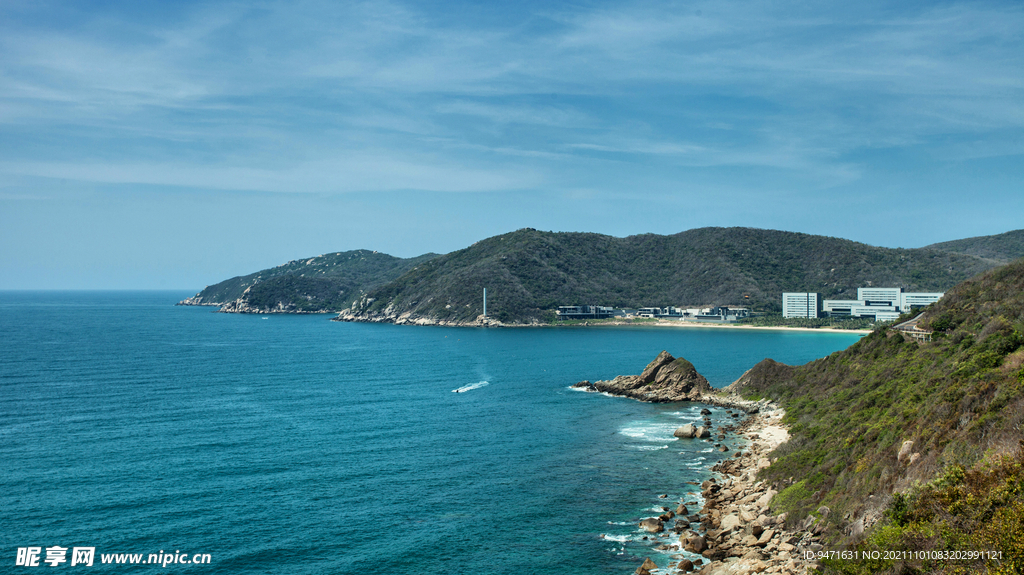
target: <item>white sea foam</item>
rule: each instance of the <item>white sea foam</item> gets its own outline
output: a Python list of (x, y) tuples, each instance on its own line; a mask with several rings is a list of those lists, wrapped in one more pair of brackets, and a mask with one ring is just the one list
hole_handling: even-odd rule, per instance
[(652, 451), (664, 449), (668, 449), (668, 445), (634, 445), (629, 447), (631, 447), (637, 450), (644, 451)]
[(460, 393), (469, 391), (480, 388), (489, 384), (489, 381), (481, 381), (479, 382), (463, 386), (456, 389), (452, 390), (453, 393)]
[(620, 543), (624, 543), (631, 540), (631, 537), (628, 535), (616, 535), (604, 534), (603, 537), (605, 540), (612, 541)]
[(676, 428), (675, 424), (669, 423), (659, 423), (640, 421), (642, 422), (633, 422), (630, 426), (620, 429), (619, 433), (635, 439), (642, 439), (652, 442), (661, 443), (675, 440), (673, 434)]

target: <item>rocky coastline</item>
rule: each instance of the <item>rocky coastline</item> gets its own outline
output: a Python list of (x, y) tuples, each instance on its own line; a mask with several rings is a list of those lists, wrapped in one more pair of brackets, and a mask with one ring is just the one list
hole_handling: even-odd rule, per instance
[(279, 302), (277, 306), (270, 308), (252, 306), (244, 296), (240, 298), (226, 302), (204, 301), (203, 297), (198, 294), (174, 304), (180, 306), (195, 306), (218, 307), (218, 313), (261, 314), (293, 314), (297, 315), (308, 314), (326, 314), (337, 313), (337, 310), (299, 310)]
[[(744, 400), (732, 390), (715, 390), (690, 362), (663, 351), (640, 375), (619, 376), (611, 380), (576, 383), (574, 388), (655, 403), (690, 401), (726, 409), (737, 422), (712, 430), (711, 411), (703, 408), (704, 426), (688, 424), (677, 429), (674, 435), (682, 440), (722, 440), (729, 434), (744, 443), (729, 457), (710, 468), (715, 476), (700, 485), (704, 503), (698, 512), (693, 501), (680, 501), (674, 511), (667, 506), (662, 516), (642, 519), (637, 527), (660, 543), (655, 549), (678, 552), (666, 568), (661, 568), (648, 558), (634, 571), (635, 575), (698, 573), (702, 575), (748, 575), (758, 573), (773, 575), (803, 575), (814, 564), (804, 559), (806, 551), (821, 550), (820, 531), (812, 518), (800, 525), (800, 531), (787, 530), (786, 513), (772, 515), (770, 504), (777, 491), (757, 477), (758, 471), (772, 465), (771, 453), (789, 438), (782, 420), (785, 411), (772, 402)], [(725, 453), (730, 448), (721, 443), (714, 443), (718, 451)]]
[(197, 294), (174, 304), (178, 306), (221, 306), (224, 305), (220, 302), (205, 301), (201, 295)]
[[(773, 404), (767, 404), (757, 413), (748, 415), (736, 423), (717, 429), (719, 439), (727, 432), (745, 441), (745, 445), (734, 452), (732, 457), (719, 462), (710, 469), (716, 476), (700, 484), (703, 506), (698, 510), (693, 509), (695, 501), (680, 501), (674, 512), (666, 506), (664, 515), (641, 520), (638, 527), (660, 543), (655, 550), (686, 552), (671, 555), (672, 561), (663, 569), (648, 558), (634, 571), (634, 575), (646, 575), (696, 573), (703, 575), (803, 575), (818, 564), (805, 560), (805, 553), (822, 549), (815, 522), (807, 521), (798, 532), (786, 528), (786, 513), (772, 515), (770, 504), (776, 492), (771, 486), (757, 479), (757, 472), (771, 464), (771, 452), (788, 439), (788, 433), (781, 423), (784, 411)], [(676, 435), (682, 439), (708, 437), (706, 428), (687, 425), (677, 430)], [(666, 527), (674, 519), (674, 526)]]
[(379, 312), (356, 312), (351, 309), (342, 310), (338, 316), (331, 319), (331, 321), (366, 323), (389, 323), (397, 325), (410, 325), (456, 327), (501, 327), (542, 325), (538, 322), (532, 324), (507, 324), (490, 317), (480, 315), (470, 321), (456, 320), (445, 320), (427, 316), (421, 316), (412, 312), (398, 312), (392, 305)]

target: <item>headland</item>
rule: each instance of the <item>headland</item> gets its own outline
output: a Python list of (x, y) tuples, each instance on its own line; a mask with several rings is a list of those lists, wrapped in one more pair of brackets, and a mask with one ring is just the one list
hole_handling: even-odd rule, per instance
[[(689, 424), (679, 428), (674, 435), (682, 440), (722, 440), (728, 434), (741, 440), (742, 446), (729, 458), (710, 468), (717, 476), (701, 484), (703, 506), (695, 514), (690, 508), (696, 502), (680, 501), (677, 508), (658, 517), (643, 519), (637, 528), (659, 539), (669, 538), (657, 548), (676, 552), (667, 566), (660, 566), (648, 559), (634, 572), (638, 575), (649, 574), (655, 568), (671, 573), (699, 572), (703, 575), (727, 575), (743, 573), (801, 574), (806, 572), (809, 564), (802, 559), (804, 551), (821, 548), (813, 529), (799, 532), (786, 529), (786, 514), (772, 515), (770, 504), (776, 493), (768, 484), (757, 479), (758, 471), (771, 465), (771, 452), (788, 440), (788, 429), (781, 423), (785, 412), (772, 402), (744, 400), (730, 388), (715, 390), (690, 362), (663, 352), (638, 375), (623, 375), (607, 381), (579, 382), (572, 387), (655, 403), (689, 401), (726, 409), (737, 421), (713, 431), (709, 410), (704, 410), (706, 425), (695, 428)], [(730, 448), (721, 443), (713, 443), (719, 452), (727, 452)], [(674, 525), (666, 533), (666, 523), (674, 519)]]

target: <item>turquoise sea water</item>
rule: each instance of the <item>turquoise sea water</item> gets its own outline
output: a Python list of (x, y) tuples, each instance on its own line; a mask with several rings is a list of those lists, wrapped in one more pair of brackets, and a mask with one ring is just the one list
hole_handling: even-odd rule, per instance
[[(754, 331), (646, 328), (473, 329), (336, 323), (323, 316), (229, 315), (171, 305), (190, 294), (163, 292), (9, 292), (0, 294), (0, 561), (0, 572), (14, 572), (18, 548), (41, 546), (40, 570), (224, 573), (629, 573), (648, 555), (664, 567), (670, 556), (651, 550), (660, 541), (644, 540), (635, 524), (661, 507), (700, 496), (697, 486), (719, 455), (707, 443), (674, 440), (672, 430), (698, 418), (699, 405), (656, 405), (569, 390), (572, 383), (638, 372), (663, 349), (688, 359), (716, 386), (727, 385), (764, 356), (797, 365), (849, 346), (858, 335)], [(102, 565), (103, 554), (160, 554), (210, 554), (209, 565)], [(71, 566), (71, 548), (96, 547), (94, 567)], [(44, 563), (47, 546), (67, 547), (67, 561), (53, 569)]]

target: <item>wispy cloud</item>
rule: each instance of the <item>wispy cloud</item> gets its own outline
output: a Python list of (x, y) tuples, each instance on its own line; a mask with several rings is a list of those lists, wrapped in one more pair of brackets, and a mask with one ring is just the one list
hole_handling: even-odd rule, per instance
[[(11, 135), (1, 141), (10, 171), (99, 181), (125, 181), (284, 191), (293, 180), (320, 191), (409, 188), (489, 191), (550, 183), (544, 174), (578, 169), (600, 178), (595, 162), (608, 169), (656, 170), (648, 161), (695, 166), (737, 165), (858, 175), (850, 156), (866, 150), (923, 145), (938, 156), (959, 137), (976, 140), (993, 131), (1024, 128), (1024, 41), (1024, 11), (1018, 3), (962, 3), (923, 8), (861, 5), (843, 7), (729, 1), (689, 5), (640, 3), (597, 5), (589, 10), (555, 5), (505, 19), (465, 16), (399, 2), (218, 4), (181, 7), (169, 18), (99, 12), (53, 23), (25, 8), (0, 25), (0, 123)], [(1009, 143), (986, 153), (1021, 153)]]

